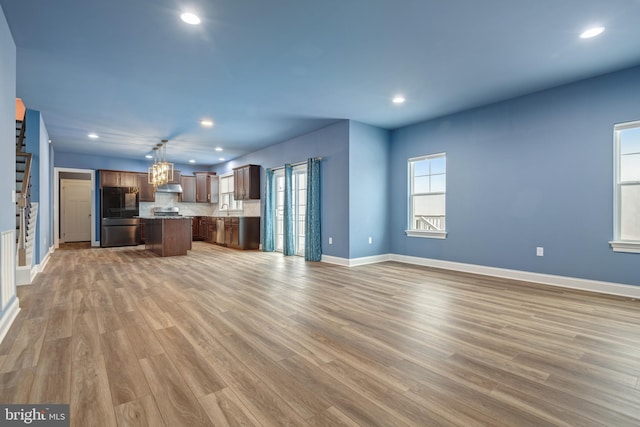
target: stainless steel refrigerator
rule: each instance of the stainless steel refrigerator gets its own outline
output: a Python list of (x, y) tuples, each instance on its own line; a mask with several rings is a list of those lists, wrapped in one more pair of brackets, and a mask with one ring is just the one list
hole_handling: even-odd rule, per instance
[(131, 246), (140, 244), (140, 236), (139, 213), (139, 194), (136, 188), (124, 187), (103, 187), (101, 191), (101, 247)]

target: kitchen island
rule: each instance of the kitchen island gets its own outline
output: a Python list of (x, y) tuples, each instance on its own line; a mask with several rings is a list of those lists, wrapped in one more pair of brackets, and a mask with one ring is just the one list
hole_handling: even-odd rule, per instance
[(161, 217), (155, 216), (153, 217), (140, 217), (144, 220), (145, 228), (145, 249), (153, 252), (163, 257), (187, 255), (187, 251), (192, 249), (192, 217), (171, 216)]

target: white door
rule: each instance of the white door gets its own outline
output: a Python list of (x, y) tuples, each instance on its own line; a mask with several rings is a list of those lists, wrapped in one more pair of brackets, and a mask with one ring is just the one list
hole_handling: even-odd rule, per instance
[(91, 180), (61, 179), (61, 242), (70, 242), (91, 241)]

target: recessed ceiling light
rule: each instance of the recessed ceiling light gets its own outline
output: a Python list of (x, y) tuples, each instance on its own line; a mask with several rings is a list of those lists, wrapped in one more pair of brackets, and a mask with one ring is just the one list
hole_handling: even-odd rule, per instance
[(214, 126), (214, 122), (212, 120), (208, 119), (201, 119), (200, 122), (201, 126), (206, 127), (212, 127)]
[(215, 151), (219, 152), (223, 151), (223, 148), (219, 147), (217, 147), (216, 146)]
[(392, 100), (393, 103), (396, 104), (401, 104), (405, 102), (405, 98), (402, 96), (400, 95), (396, 95)]
[(597, 36), (603, 33), (605, 29), (605, 27), (594, 27), (586, 30), (580, 34), (580, 38), (585, 39), (592, 38)]
[(149, 154), (145, 155), (145, 158), (150, 159), (154, 158), (153, 157), (153, 155)]
[(222, 157), (221, 158), (220, 156), (219, 161), (223, 161), (226, 159)]
[(196, 163), (196, 160), (192, 159), (188, 161), (190, 162), (188, 163), (193, 163), (191, 164)]
[(97, 134), (93, 133), (89, 133), (88, 136), (89, 138), (93, 139), (97, 139), (100, 137)]
[(48, 142), (49, 144), (53, 142), (52, 141), (51, 139), (48, 139)]
[(186, 23), (193, 25), (197, 25), (201, 22), (200, 18), (196, 15), (192, 13), (188, 12), (186, 12), (181, 14), (181, 19)]

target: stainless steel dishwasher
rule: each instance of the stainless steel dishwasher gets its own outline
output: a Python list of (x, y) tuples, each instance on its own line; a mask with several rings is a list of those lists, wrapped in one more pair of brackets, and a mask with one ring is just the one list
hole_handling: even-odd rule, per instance
[(225, 243), (225, 223), (224, 219), (217, 219), (216, 222), (216, 243), (219, 244), (224, 245)]

